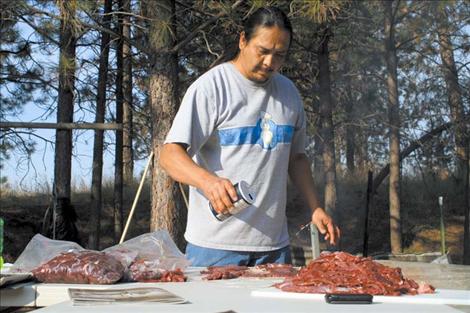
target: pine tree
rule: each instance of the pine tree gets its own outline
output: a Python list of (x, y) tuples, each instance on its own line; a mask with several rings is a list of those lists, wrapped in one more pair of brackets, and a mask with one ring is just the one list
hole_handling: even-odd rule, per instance
[[(90, 225), (94, 226), (89, 234), (88, 241), (88, 248), (98, 250), (100, 245), (101, 213), (102, 205), (102, 185), (103, 163), (103, 150), (104, 130), (95, 130), (93, 152), (92, 174), (90, 216)], [(96, 105), (95, 123), (103, 123), (105, 118), (106, 94), (108, 67), (110, 36), (107, 32), (102, 32), (101, 37), (101, 41), (99, 61), (98, 83)], [(103, 14), (103, 26), (110, 28), (112, 4), (112, 0), (105, 0)]]

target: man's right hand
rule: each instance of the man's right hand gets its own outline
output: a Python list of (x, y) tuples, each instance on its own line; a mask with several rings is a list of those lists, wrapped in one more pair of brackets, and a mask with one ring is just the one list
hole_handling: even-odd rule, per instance
[(220, 213), (226, 213), (229, 208), (233, 207), (233, 202), (237, 201), (237, 194), (232, 182), (228, 179), (220, 177), (208, 171), (194, 162), (188, 154), (186, 145), (179, 143), (168, 143), (163, 146), (160, 155), (160, 164), (165, 171), (175, 180), (185, 184), (193, 186), (202, 191), (205, 196), (210, 202), (215, 210)]
[(201, 188), (202, 191), (206, 197), (210, 202), (215, 210), (219, 213), (226, 214), (233, 206), (233, 202), (238, 201), (237, 194), (235, 188), (230, 180), (228, 179), (216, 176), (212, 176), (211, 178), (205, 181)]

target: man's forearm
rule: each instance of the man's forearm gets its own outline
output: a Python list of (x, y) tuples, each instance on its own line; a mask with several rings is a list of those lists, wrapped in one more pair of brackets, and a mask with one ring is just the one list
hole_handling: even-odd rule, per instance
[(202, 191), (205, 196), (211, 203), (214, 208), (217, 212), (225, 212), (233, 206), (233, 202), (237, 200), (237, 193), (232, 183), (229, 179), (218, 176), (199, 166), (191, 159), (183, 145), (171, 143), (164, 145), (160, 154), (160, 166), (175, 180), (185, 184), (190, 185)]
[(298, 189), (311, 209), (314, 210), (319, 207), (321, 207), (320, 203), (318, 199), (312, 173), (309, 161), (305, 154), (299, 154), (292, 157), (289, 164), (289, 175), (291, 179), (294, 184)]
[(305, 154), (299, 154), (292, 157), (289, 164), (289, 174), (293, 182), (304, 197), (312, 211), (312, 222), (324, 236), (325, 240), (329, 240), (330, 244), (335, 245), (340, 237), (340, 231), (332, 219), (321, 207), (319, 202), (317, 196), (310, 166), (310, 164)]
[(207, 180), (207, 178), (214, 175), (198, 165), (191, 159), (186, 150), (182, 145), (173, 143), (163, 145), (160, 155), (160, 165), (168, 174), (171, 177), (176, 181), (201, 189), (202, 183)]

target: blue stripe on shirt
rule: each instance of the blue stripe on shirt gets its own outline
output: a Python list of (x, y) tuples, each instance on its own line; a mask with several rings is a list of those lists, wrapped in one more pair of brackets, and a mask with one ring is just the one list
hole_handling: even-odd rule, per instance
[[(248, 144), (259, 144), (265, 149), (269, 150), (274, 148), (279, 143), (291, 143), (294, 131), (294, 127), (289, 125), (277, 125), (272, 121), (265, 122), (265, 131), (264, 135), (261, 125), (261, 120), (259, 120), (256, 126), (244, 127), (219, 130), (218, 133), (219, 139), (221, 146), (241, 145)], [(270, 140), (268, 139), (271, 138), (270, 142), (264, 142)], [(265, 139), (263, 141), (263, 134)]]

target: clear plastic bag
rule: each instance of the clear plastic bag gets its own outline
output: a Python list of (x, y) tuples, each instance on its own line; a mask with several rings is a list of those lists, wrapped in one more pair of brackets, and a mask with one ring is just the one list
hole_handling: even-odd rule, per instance
[(191, 264), (184, 254), (180, 251), (166, 230), (160, 230), (151, 233), (147, 233), (106, 249), (102, 251), (113, 256), (119, 260), (127, 269), (125, 276), (126, 280), (133, 281), (147, 281), (160, 279), (165, 272), (174, 271), (178, 269), (183, 270)]
[(77, 251), (65, 252), (60, 254), (36, 268), (32, 272), (35, 278), (41, 282), (54, 283), (89, 284), (112, 284), (118, 281), (122, 278), (125, 269), (119, 260), (102, 252), (87, 250)]
[(30, 241), (16, 261), (10, 269), (10, 272), (31, 272), (33, 269), (59, 255), (60, 253), (74, 251), (80, 251), (85, 249), (74, 242), (50, 239), (40, 234), (36, 234)]

